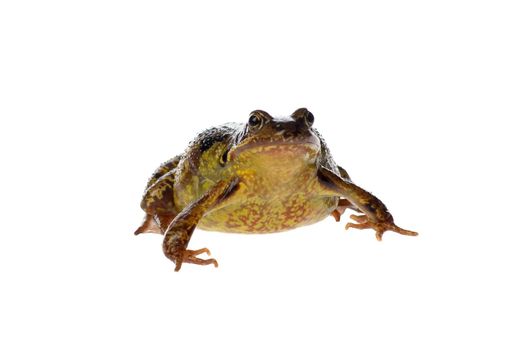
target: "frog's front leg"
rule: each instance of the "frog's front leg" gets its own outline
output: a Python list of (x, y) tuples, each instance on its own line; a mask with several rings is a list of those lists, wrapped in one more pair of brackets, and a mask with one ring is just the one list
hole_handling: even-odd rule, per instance
[(217, 268), (219, 263), (214, 259), (201, 259), (196, 256), (202, 253), (210, 254), (209, 250), (205, 248), (197, 250), (188, 250), (187, 247), (194, 230), (203, 216), (209, 211), (215, 208), (225, 200), (237, 190), (239, 182), (239, 178), (235, 178), (228, 181), (220, 181), (199, 199), (188, 206), (179, 213), (167, 228), (163, 243), (163, 250), (165, 255), (176, 264), (175, 271), (179, 271), (183, 263), (190, 263), (202, 265), (214, 264)]
[(321, 167), (318, 171), (319, 182), (325, 192), (328, 194), (344, 197), (360, 210), (365, 215), (350, 215), (358, 223), (347, 223), (346, 229), (351, 227), (359, 229), (371, 228), (375, 230), (377, 240), (381, 241), (384, 231), (393, 231), (404, 235), (415, 236), (419, 233), (403, 229), (395, 225), (393, 218), (384, 204), (375, 196), (348, 180), (342, 178), (325, 167)]

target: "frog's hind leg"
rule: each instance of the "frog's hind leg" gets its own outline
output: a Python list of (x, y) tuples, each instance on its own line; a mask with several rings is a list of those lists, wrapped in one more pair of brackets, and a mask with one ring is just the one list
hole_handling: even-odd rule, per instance
[(157, 168), (148, 181), (146, 188), (146, 190), (154, 184), (163, 176), (177, 167), (180, 161), (182, 155), (178, 155), (174, 157), (163, 163)]
[[(148, 211), (148, 198), (151, 203), (152, 192), (154, 194), (160, 192), (156, 189), (151, 187), (164, 180), (159, 180), (178, 166), (178, 164), (182, 156), (178, 155), (163, 163), (157, 168), (148, 181), (141, 205), (142, 207), (147, 213), (144, 218), (142, 223), (133, 234), (137, 235), (143, 233), (157, 233), (164, 234), (159, 226), (159, 219), (149, 212)], [(170, 200), (167, 198), (163, 195), (163, 200)]]
[(173, 186), (174, 182), (174, 168), (171, 171), (165, 174), (158, 179), (150, 186), (146, 190), (141, 203), (141, 207), (146, 213), (143, 222), (135, 232), (135, 236), (142, 233), (158, 233), (163, 234), (171, 222), (180, 211), (175, 207)]

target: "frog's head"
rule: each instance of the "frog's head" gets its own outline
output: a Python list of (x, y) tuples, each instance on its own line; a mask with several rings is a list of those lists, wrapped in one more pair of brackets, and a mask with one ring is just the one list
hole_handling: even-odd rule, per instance
[(287, 167), (302, 166), (315, 163), (320, 153), (320, 140), (312, 128), (314, 117), (312, 113), (305, 108), (299, 108), (290, 117), (280, 118), (275, 118), (266, 112), (261, 110), (251, 112), (247, 123), (242, 133), (238, 135), (236, 143), (230, 151), (229, 158), (234, 161), (255, 163), (269, 168), (282, 167), (285, 163)]

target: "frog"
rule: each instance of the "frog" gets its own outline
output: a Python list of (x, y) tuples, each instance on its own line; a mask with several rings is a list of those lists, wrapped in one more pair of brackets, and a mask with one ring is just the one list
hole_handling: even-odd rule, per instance
[(332, 216), (338, 223), (347, 209), (353, 211), (345, 229), (374, 229), (376, 239), (381, 242), (384, 232), (389, 231), (408, 236), (418, 236), (417, 232), (404, 229), (396, 225), (392, 216), (386, 206), (381, 200), (352, 181), (347, 171), (335, 162), (325, 140), (314, 126), (314, 114), (306, 108), (299, 108), (287, 117), (274, 117), (262, 110), (255, 110), (250, 113), (245, 123), (230, 123), (210, 128), (197, 135), (184, 152), (162, 163), (149, 179), (141, 201), (141, 207), (145, 214), (143, 221), (134, 234), (157, 233), (164, 235), (162, 247), (165, 256), (175, 264), (175, 271), (179, 271), (183, 264), (212, 265), (218, 267), (218, 261), (210, 256), (210, 249), (188, 249), (189, 242), (196, 228), (209, 231), (250, 234), (262, 234), (286, 231), (313, 224)]

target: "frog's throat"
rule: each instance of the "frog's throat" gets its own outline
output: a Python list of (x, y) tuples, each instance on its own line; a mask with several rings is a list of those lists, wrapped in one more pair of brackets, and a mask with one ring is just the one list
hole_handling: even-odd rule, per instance
[(244, 152), (249, 151), (255, 151), (258, 149), (264, 150), (263, 149), (268, 146), (276, 146), (284, 148), (291, 147), (303, 147), (310, 153), (316, 154), (320, 152), (320, 148), (321, 148), (319, 139), (316, 137), (310, 137), (306, 138), (285, 140), (280, 139), (278, 140), (267, 139), (263, 140), (257, 140), (249, 139), (235, 146), (230, 150), (229, 155), (229, 159), (233, 160), (237, 157)]

